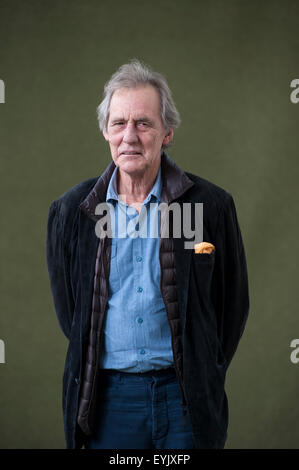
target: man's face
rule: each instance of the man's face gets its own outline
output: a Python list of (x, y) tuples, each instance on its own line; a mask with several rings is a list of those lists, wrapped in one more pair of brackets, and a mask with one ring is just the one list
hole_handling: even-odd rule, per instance
[(107, 131), (103, 132), (105, 139), (109, 142), (112, 158), (115, 164), (123, 171), (132, 175), (141, 175), (151, 171), (157, 172), (160, 164), (161, 146), (169, 143), (173, 137), (173, 129), (167, 133), (163, 126), (160, 114), (160, 100), (158, 91), (152, 85), (146, 85), (130, 89), (126, 88), (122, 88), (114, 92), (110, 104), (110, 109), (109, 120), (107, 126)]

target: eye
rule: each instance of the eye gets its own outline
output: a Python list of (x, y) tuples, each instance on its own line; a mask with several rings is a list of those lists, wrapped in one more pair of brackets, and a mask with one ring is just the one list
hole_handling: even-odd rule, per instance
[(148, 123), (143, 121), (142, 121), (138, 123), (138, 126), (143, 127), (147, 127), (148, 125)]

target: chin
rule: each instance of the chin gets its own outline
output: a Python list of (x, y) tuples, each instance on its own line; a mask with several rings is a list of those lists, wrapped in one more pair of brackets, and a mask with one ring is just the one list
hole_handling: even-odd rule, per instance
[(129, 173), (130, 172), (134, 173), (134, 172), (138, 171), (136, 172), (144, 171), (146, 167), (143, 160), (134, 158), (136, 159), (129, 159), (131, 160), (124, 161), (124, 159), (120, 159), (118, 162), (118, 165), (120, 169)]
[(145, 171), (145, 169), (146, 169), (144, 165), (137, 164), (132, 162), (132, 163), (127, 162), (127, 163), (124, 164), (119, 166), (121, 170), (122, 170), (128, 173), (139, 173)]

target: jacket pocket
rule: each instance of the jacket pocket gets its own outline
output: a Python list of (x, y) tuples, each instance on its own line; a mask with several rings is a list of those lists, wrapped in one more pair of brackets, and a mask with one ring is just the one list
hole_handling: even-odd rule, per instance
[(199, 292), (205, 297), (209, 296), (213, 271), (215, 262), (215, 250), (211, 253), (203, 253), (197, 254), (193, 253), (194, 266), (195, 270), (196, 282)]
[(222, 351), (221, 345), (218, 337), (217, 318), (211, 294), (212, 279), (215, 263), (215, 250), (211, 253), (193, 254), (193, 265), (192, 274), (194, 279), (192, 283), (193, 289), (192, 293), (194, 309), (196, 313), (197, 319), (203, 334), (203, 339), (205, 342), (211, 355), (213, 363), (217, 366), (222, 365), (225, 361)]
[(215, 259), (215, 254), (216, 250), (214, 250), (210, 253), (193, 253), (193, 256), (196, 261), (200, 263), (208, 263), (212, 262), (213, 263)]

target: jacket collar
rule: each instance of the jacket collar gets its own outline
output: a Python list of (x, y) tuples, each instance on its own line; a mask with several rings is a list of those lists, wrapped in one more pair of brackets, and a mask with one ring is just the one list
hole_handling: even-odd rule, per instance
[[(181, 196), (190, 188), (195, 184), (175, 163), (167, 154), (166, 152), (163, 152), (161, 156), (162, 190), (162, 194), (161, 198), (162, 202), (170, 203)], [(95, 221), (99, 220), (100, 216), (95, 214), (95, 209), (98, 204), (106, 201), (106, 194), (111, 177), (115, 168), (115, 164), (112, 160), (104, 172), (98, 179), (95, 185), (91, 191), (79, 206), (82, 211), (89, 217)]]

